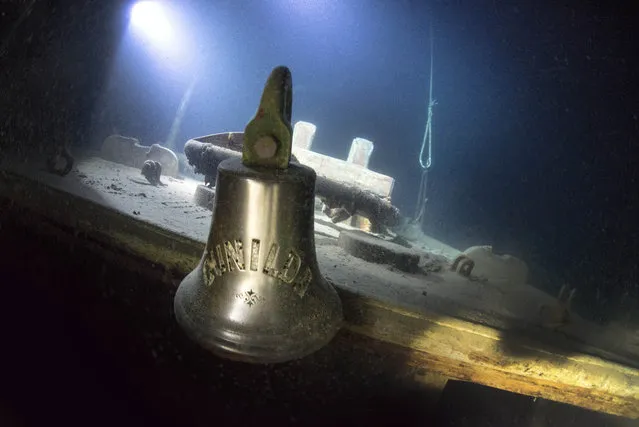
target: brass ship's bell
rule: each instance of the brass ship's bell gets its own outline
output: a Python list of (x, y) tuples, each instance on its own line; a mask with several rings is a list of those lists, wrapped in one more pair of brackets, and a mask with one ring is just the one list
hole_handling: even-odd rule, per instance
[(177, 321), (191, 338), (217, 355), (235, 360), (257, 363), (276, 363), (303, 357), (326, 345), (338, 331), (342, 321), (341, 302), (334, 288), (321, 276), (316, 257), (314, 238), (314, 190), (316, 175), (313, 169), (291, 161), (292, 139), (291, 117), (292, 83), (290, 71), (285, 67), (277, 67), (272, 72), (266, 84), (257, 113), (246, 126), (242, 159), (229, 159), (222, 162), (217, 171), (215, 206), (207, 244), (199, 265), (181, 283), (173, 301)]

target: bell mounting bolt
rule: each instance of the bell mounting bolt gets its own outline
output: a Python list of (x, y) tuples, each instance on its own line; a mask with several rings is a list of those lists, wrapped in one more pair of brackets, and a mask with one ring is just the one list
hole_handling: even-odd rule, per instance
[(245, 128), (242, 161), (245, 166), (252, 167), (262, 167), (282, 169), (288, 168), (292, 151), (292, 128), (291, 123), (292, 101), (292, 79), (290, 70), (284, 66), (277, 66), (271, 73), (264, 88), (259, 107), (255, 115)]

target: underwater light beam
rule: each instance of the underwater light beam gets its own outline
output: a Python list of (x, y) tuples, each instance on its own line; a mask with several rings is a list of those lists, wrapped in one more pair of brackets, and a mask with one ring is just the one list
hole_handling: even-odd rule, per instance
[[(129, 31), (139, 39), (147, 43), (146, 49), (152, 52), (166, 64), (177, 66), (181, 69), (188, 68), (193, 65), (193, 61), (196, 56), (196, 52), (189, 48), (191, 38), (185, 28), (184, 22), (180, 23), (180, 12), (174, 9), (172, 14), (171, 6), (165, 2), (159, 1), (143, 0), (134, 4), (130, 10), (129, 23)], [(194, 92), (195, 87), (199, 79), (199, 74), (196, 69), (192, 76), (191, 82), (185, 91), (165, 143), (168, 148), (174, 149), (178, 132), (183, 120), (185, 112)]]
[(174, 29), (167, 15), (167, 11), (163, 5), (156, 1), (141, 1), (134, 4), (131, 10), (130, 22), (133, 29), (142, 36), (146, 38), (151, 42), (159, 46), (163, 46), (170, 45), (175, 39)]

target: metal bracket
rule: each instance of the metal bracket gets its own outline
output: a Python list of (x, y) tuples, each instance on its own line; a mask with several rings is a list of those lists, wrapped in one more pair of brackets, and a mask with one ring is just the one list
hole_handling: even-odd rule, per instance
[(244, 165), (251, 167), (255, 166), (282, 169), (288, 168), (292, 152), (292, 128), (291, 123), (292, 101), (292, 80), (290, 70), (284, 66), (277, 66), (271, 73), (266, 83), (257, 112), (245, 128), (242, 161)]

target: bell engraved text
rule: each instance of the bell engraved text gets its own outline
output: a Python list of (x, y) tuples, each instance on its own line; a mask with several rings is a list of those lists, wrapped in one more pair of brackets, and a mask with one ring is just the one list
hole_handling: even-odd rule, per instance
[(260, 269), (260, 256), (263, 245), (260, 239), (251, 239), (248, 253), (249, 261), (245, 262), (244, 244), (241, 240), (237, 239), (212, 245), (205, 252), (203, 264), (204, 281), (207, 286), (211, 286), (215, 280), (228, 272), (236, 271), (241, 272), (247, 271), (247, 264), (249, 271), (260, 272), (292, 286), (293, 290), (302, 298), (313, 278), (312, 269), (303, 262), (302, 258), (295, 249), (288, 250), (283, 261), (279, 260), (280, 248), (279, 243), (271, 243), (268, 247), (268, 252), (263, 265)]

